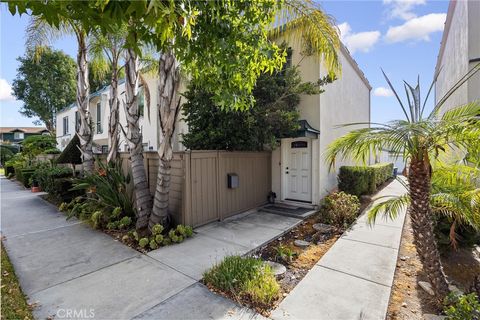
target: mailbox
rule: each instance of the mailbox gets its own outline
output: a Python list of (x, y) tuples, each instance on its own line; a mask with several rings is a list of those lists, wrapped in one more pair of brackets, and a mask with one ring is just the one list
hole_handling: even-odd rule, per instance
[(229, 189), (234, 189), (239, 187), (239, 178), (237, 174), (233, 173), (229, 173), (228, 175), (227, 173), (227, 184)]

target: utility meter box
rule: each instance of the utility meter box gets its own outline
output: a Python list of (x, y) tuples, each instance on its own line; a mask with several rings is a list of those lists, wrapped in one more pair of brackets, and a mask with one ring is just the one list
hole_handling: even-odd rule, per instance
[(233, 173), (229, 173), (228, 175), (227, 173), (227, 184), (229, 189), (234, 189), (239, 187), (239, 178), (237, 174)]

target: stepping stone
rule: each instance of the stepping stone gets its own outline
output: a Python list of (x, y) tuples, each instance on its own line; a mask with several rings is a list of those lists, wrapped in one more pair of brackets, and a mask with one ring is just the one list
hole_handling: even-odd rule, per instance
[(275, 276), (279, 276), (284, 274), (286, 271), (286, 267), (282, 264), (276, 262), (270, 261), (266, 261), (265, 263), (270, 266)]
[(432, 287), (430, 283), (428, 282), (423, 281), (419, 281), (418, 284), (422, 289), (430, 295), (433, 296), (435, 295)]
[(310, 242), (302, 240), (298, 240), (298, 239), (294, 241), (294, 245), (301, 248), (307, 248), (310, 244)]
[(317, 231), (324, 234), (333, 232), (334, 231), (334, 227), (330, 225), (319, 223), (313, 225), (313, 228)]

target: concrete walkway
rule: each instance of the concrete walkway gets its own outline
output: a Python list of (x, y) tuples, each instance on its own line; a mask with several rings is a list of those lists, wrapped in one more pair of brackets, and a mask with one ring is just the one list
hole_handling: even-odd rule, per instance
[(299, 219), (264, 213), (251, 213), (227, 221), (214, 223), (197, 229), (195, 237), (180, 244), (161, 248), (144, 255), (122, 244), (110, 237), (75, 220), (66, 221), (65, 216), (54, 207), (18, 184), (1, 177), (0, 181), (1, 211), (1, 230), (5, 247), (14, 266), (22, 288), (32, 302), (39, 302), (34, 311), (35, 318), (42, 319), (52, 316), (63, 318), (70, 312), (71, 318), (119, 319), (223, 319), (242, 319), (261, 318), (255, 312), (237, 305), (231, 301), (212, 293), (198, 282), (203, 272), (228, 254), (243, 254), (272, 239), (299, 223)]
[[(385, 319), (395, 270), (405, 214), (403, 211), (394, 221), (386, 220), (382, 217), (377, 218), (376, 224), (372, 227), (367, 224), (367, 218), (365, 214), (359, 218), (349, 231), (347, 231), (309, 272), (305, 277), (280, 304), (272, 314), (272, 319), (321, 319), (338, 320), (367, 319), (378, 320)], [(395, 181), (379, 192), (376, 197), (405, 194), (405, 188), (397, 181)]]

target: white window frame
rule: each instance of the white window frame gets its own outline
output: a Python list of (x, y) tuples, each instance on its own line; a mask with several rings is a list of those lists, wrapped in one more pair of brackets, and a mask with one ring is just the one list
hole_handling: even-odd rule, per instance
[(14, 132), (14, 140), (20, 140), (24, 139), (24, 132)]

